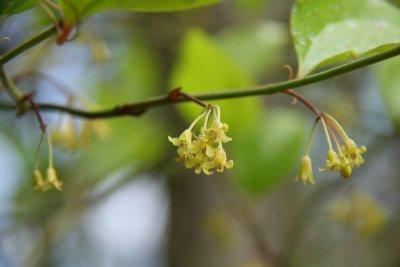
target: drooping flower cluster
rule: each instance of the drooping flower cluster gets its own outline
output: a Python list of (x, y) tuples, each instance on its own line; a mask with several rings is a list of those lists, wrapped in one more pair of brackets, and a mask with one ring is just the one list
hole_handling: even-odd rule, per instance
[[(229, 169), (233, 167), (233, 161), (228, 159), (222, 144), (233, 140), (225, 134), (229, 128), (227, 124), (220, 121), (220, 110), (218, 106), (208, 106), (193, 122), (188, 129), (184, 130), (180, 136), (176, 138), (168, 137), (169, 140), (173, 145), (178, 147), (177, 149), (178, 161), (182, 161), (187, 169), (195, 168), (194, 169), (197, 174), (203, 173), (210, 176), (215, 169), (218, 172), (223, 172), (225, 168)], [(198, 131), (196, 127), (198, 123), (203, 120), (205, 121), (203, 125)]]
[[(312, 169), (312, 162), (308, 155), (310, 148), (312, 138), (316, 128), (317, 123), (321, 121), (329, 148), (326, 157), (326, 163), (324, 167), (318, 169), (321, 171), (339, 171), (343, 178), (347, 178), (352, 174), (352, 170), (356, 167), (359, 167), (364, 161), (362, 156), (367, 150), (365, 146), (357, 146), (355, 142), (351, 139), (348, 136), (339, 123), (331, 116), (327, 114), (322, 114), (315, 122), (308, 141), (306, 154), (302, 159), (300, 170), (296, 180), (300, 180), (304, 183), (311, 182), (309, 183), (315, 184)], [(337, 151), (334, 150), (331, 142), (331, 138), (333, 139), (336, 145)], [(337, 133), (342, 141), (337, 137)]]
[[(338, 122), (331, 116), (325, 113), (322, 121), (324, 125), (324, 128), (330, 127), (331, 130), (326, 137), (329, 138), (329, 133), (330, 133), (334, 140), (336, 144), (337, 150), (339, 152), (334, 151), (329, 141), (328, 143), (330, 147), (327, 154), (326, 165), (325, 167), (320, 169), (322, 171), (328, 170), (331, 171), (338, 171), (341, 173), (342, 177), (346, 178), (350, 176), (353, 168), (358, 167), (365, 162), (362, 156), (367, 150), (365, 146), (357, 146), (355, 142), (351, 139), (348, 136), (344, 130)], [(336, 130), (339, 134), (342, 140), (342, 145), (336, 136), (334, 130)]]
[[(39, 191), (46, 191), (54, 187), (56, 189), (60, 191), (62, 191), (63, 184), (61, 180), (59, 178), (55, 169), (53, 161), (53, 155), (51, 138), (46, 131), (41, 139), (38, 147), (37, 156), (34, 173), (34, 184), (35, 182), (34, 190)], [(46, 178), (44, 178), (38, 166), (39, 164), (39, 152), (41, 145), (43, 137), (46, 137), (48, 142), (49, 163), (48, 167), (46, 171)]]

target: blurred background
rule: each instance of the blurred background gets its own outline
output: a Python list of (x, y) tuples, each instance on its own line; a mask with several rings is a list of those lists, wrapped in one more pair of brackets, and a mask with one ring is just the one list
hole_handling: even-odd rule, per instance
[[(55, 165), (64, 184), (64, 191), (37, 192), (32, 189), (36, 147), (41, 135), (34, 114), (27, 114), (17, 119), (11, 111), (0, 111), (0, 266), (134, 266), (145, 267), (230, 266), (237, 267), (287, 266), (400, 266), (400, 197), (398, 193), (400, 157), (400, 59), (396, 58), (297, 90), (325, 111), (336, 117), (356, 141), (367, 146), (366, 163), (355, 171), (351, 179), (345, 180), (335, 173), (318, 173), (317, 168), (323, 165), (327, 148), (320, 128), (313, 141), (312, 153), (317, 185), (309, 186), (294, 182), (308, 134), (314, 121), (313, 115), (299, 103), (294, 105), (291, 98), (282, 94), (212, 102), (221, 106), (223, 121), (228, 123), (233, 141), (224, 147), (236, 166), (231, 170), (210, 176), (196, 175), (174, 160), (176, 151), (166, 137), (179, 135), (202, 110), (193, 103), (151, 109), (141, 116), (88, 121), (58, 113), (45, 113), (44, 117), (52, 134), (55, 147)], [(37, 100), (94, 110), (144, 99), (181, 86), (188, 92), (204, 92), (288, 80), (288, 73), (281, 67), (287, 63), (296, 68), (296, 58), (289, 31), (289, 16), (293, 1), (232, 0), (208, 7), (173, 13), (132, 13), (119, 11), (102, 13), (86, 20), (79, 26), (75, 40), (58, 47), (50, 40), (26, 52), (6, 65), (6, 69), (24, 92), (37, 90)], [(0, 36), (8, 36), (10, 41), (0, 41), (0, 53), (4, 53), (29, 36), (45, 28), (43, 11), (34, 9), (0, 21)], [(47, 166), (46, 145), (39, 156), (41, 169)], [(10, 101), (4, 92), (0, 92), (1, 102)]]

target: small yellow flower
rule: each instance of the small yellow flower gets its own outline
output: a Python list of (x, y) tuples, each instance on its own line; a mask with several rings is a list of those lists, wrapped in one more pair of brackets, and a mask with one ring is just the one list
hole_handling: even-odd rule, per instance
[(213, 150), (214, 151), (209, 151), (209, 157), (212, 158), (211, 164), (213, 164), (218, 172), (223, 172), (224, 170), (224, 168), (231, 169), (233, 166), (233, 161), (231, 160), (227, 160), (227, 156), (225, 150), (221, 147), (218, 148)]
[(195, 168), (195, 172), (196, 174), (200, 174), (202, 172), (207, 175), (209, 175), (213, 174), (213, 171), (209, 171), (213, 168), (209, 161), (203, 160), (205, 161), (199, 161), (199, 163)]
[(341, 167), (341, 162), (338, 155), (337, 154), (333, 149), (329, 149), (327, 153), (326, 160), (326, 166), (323, 168), (319, 168), (319, 171), (323, 171), (327, 170), (336, 171), (340, 169)]
[(296, 177), (296, 181), (302, 181), (305, 185), (308, 182), (312, 184), (315, 184), (312, 168), (312, 162), (309, 156), (308, 155), (304, 155), (301, 160), (301, 164), (298, 176)]
[(364, 158), (363, 160), (362, 154), (366, 152), (366, 147), (364, 146), (357, 147), (356, 143), (351, 139), (347, 139), (344, 141), (344, 145), (340, 148), (343, 154), (348, 160), (351, 166), (352, 167), (357, 166), (357, 167), (364, 163)]
[(187, 129), (177, 138), (175, 138), (168, 136), (169, 141), (174, 145), (177, 146), (181, 146), (185, 145), (185, 146), (191, 143), (192, 137), (192, 132), (188, 129)]
[(226, 123), (222, 123), (218, 121), (214, 121), (209, 129), (204, 127), (201, 130), (202, 135), (206, 137), (207, 139), (205, 140), (211, 140), (216, 143), (221, 142), (226, 143), (232, 140), (231, 138), (226, 135), (226, 133), (229, 129), (229, 127)]
[(177, 138), (173, 138), (169, 136), (168, 137), (169, 140), (173, 145), (178, 147), (177, 152), (178, 156), (177, 160), (186, 160), (190, 158), (191, 154), (189, 150), (189, 146), (191, 145), (192, 141), (192, 133), (191, 131), (187, 129)]
[(63, 184), (59, 179), (57, 174), (54, 168), (53, 167), (49, 167), (47, 170), (47, 179), (50, 184), (54, 186), (57, 190), (62, 191), (62, 188)]
[(209, 149), (211, 148), (211, 145), (208, 143), (206, 138), (203, 138), (205, 137), (201, 135), (196, 139), (192, 141), (188, 148), (188, 149), (190, 152), (196, 154), (196, 153), (200, 153), (200, 154), (204, 153)]
[(37, 169), (35, 169), (34, 172), (34, 177), (35, 183), (34, 190), (37, 191), (45, 191), (49, 190), (52, 186), (51, 185), (47, 180), (45, 181), (43, 177), (41, 172)]

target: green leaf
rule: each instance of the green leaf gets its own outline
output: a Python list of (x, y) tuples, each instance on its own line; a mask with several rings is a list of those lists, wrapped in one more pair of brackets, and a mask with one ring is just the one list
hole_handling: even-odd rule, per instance
[[(75, 19), (77, 15), (80, 17), (90, 16), (96, 13), (108, 10), (125, 10), (143, 12), (157, 12), (174, 11), (194, 8), (219, 2), (221, 0), (67, 0), (69, 1), (62, 0), (56, 1), (63, 6), (64, 15), (67, 17), (67, 22), (70, 18)], [(0, 3), (0, 16), (3, 18), (28, 9), (34, 7), (38, 1), (34, 0), (11, 0)]]
[(83, 13), (82, 15), (97, 13), (101, 11), (112, 9), (122, 9), (134, 11), (153, 12), (182, 10), (186, 9), (193, 8), (205, 5), (212, 4), (219, 2), (221, 0), (154, 0), (110, 0), (73, 0)]
[(2, 19), (6, 17), (17, 13), (22, 12), (33, 7), (34, 7), (37, 2), (38, 1), (32, 0), (10, 0), (8, 1), (1, 1), (0, 4), (0, 19)]
[[(301, 152), (304, 146), (305, 140), (306, 128), (303, 126), (306, 125), (304, 118), (297, 113), (286, 109), (275, 109), (264, 115), (261, 121), (251, 127), (243, 129), (237, 139), (233, 141), (234, 151), (235, 166), (232, 171), (236, 180), (250, 195), (257, 196), (274, 186), (283, 181), (294, 177), (293, 169), (297, 167)], [(293, 177), (289, 177), (291, 173), (293, 173)]]
[(316, 68), (341, 61), (388, 49), (400, 43), (400, 11), (394, 6), (382, 0), (298, 0), (293, 8), (291, 18), (291, 28), (298, 59), (299, 63), (299, 68), (298, 73), (299, 77), (305, 76)]
[(397, 129), (400, 129), (400, 86), (400, 58), (394, 58), (382, 63), (377, 66), (377, 73), (379, 88), (390, 118), (392, 119)]

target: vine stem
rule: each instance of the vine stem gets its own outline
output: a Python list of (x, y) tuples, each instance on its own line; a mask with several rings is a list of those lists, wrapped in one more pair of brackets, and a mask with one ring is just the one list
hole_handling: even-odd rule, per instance
[[(378, 62), (400, 55), (400, 44), (392, 49), (378, 53), (374, 55), (363, 58), (314, 74), (305, 77), (278, 83), (267, 84), (244, 89), (233, 89), (213, 93), (193, 94), (192, 97), (198, 100), (211, 100), (237, 98), (260, 95), (268, 95), (283, 91), (290, 89), (299, 87), (319, 82), (354, 70), (359, 69)], [(44, 111), (55, 111), (68, 113), (72, 115), (89, 119), (114, 117), (130, 115), (131, 116), (138, 116), (142, 114), (150, 108), (165, 105), (174, 104), (182, 102), (193, 101), (190, 99), (182, 98), (171, 101), (171, 95), (167, 94), (132, 103), (124, 104), (124, 105), (98, 111), (90, 111), (59, 105), (47, 103), (38, 103), (37, 106)], [(0, 58), (0, 66), (7, 62), (19, 54), (46, 39), (57, 32), (56, 27), (54, 26), (36, 36), (29, 39)], [(0, 103), (0, 109), (14, 109), (16, 106), (4, 103)], [(292, 89), (291, 93), (293, 95)]]

